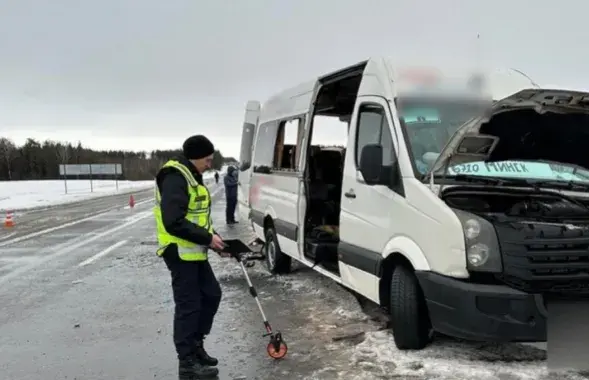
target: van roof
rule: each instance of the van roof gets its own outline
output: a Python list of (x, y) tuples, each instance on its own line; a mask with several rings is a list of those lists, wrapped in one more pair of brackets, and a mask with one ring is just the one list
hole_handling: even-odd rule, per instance
[[(373, 64), (385, 68), (383, 73), (389, 77), (392, 81), (397, 82), (408, 72), (422, 72), (426, 77), (428, 72), (436, 72), (440, 75), (462, 76), (466, 79), (463, 73), (473, 72), (464, 68), (454, 67), (450, 68), (430, 67), (423, 67), (395, 64), (395, 60), (385, 57), (372, 57), (354, 65), (319, 76), (282, 91), (271, 96), (262, 106), (260, 118), (260, 123), (277, 120), (285, 119), (304, 114), (309, 112), (313, 99), (315, 90), (322, 79), (350, 69), (350, 68)], [(523, 73), (514, 69), (495, 69), (485, 73), (485, 81), (494, 100), (498, 100), (525, 89), (537, 88), (536, 83)]]

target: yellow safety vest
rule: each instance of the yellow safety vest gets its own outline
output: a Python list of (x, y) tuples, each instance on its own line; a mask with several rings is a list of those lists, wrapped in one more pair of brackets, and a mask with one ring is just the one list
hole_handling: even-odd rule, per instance
[[(183, 175), (187, 182), (187, 188), (189, 196), (189, 203), (187, 213), (185, 217), (188, 221), (206, 229), (211, 233), (213, 233), (212, 221), (210, 213), (211, 205), (211, 200), (209, 192), (205, 186), (198, 183), (192, 174), (189, 168), (179, 162), (174, 160), (170, 160), (161, 168), (163, 169), (171, 167), (176, 169)], [(158, 243), (159, 247), (157, 251), (158, 256), (162, 256), (167, 246), (171, 244), (176, 244), (180, 258), (186, 261), (207, 261), (208, 247), (195, 244), (186, 240), (181, 239), (168, 233), (163, 225), (161, 209), (161, 195), (158, 187), (156, 183), (155, 189), (155, 193), (156, 204), (153, 210), (156, 221)]]

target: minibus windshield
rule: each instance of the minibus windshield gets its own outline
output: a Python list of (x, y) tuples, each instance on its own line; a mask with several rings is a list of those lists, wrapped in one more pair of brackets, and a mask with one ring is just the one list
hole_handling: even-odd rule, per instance
[(396, 99), (397, 112), (410, 149), (418, 174), (425, 174), (431, 167), (441, 151), (451, 137), (461, 125), (473, 118), (481, 116), (487, 111), (491, 103), (471, 98), (400, 96)]

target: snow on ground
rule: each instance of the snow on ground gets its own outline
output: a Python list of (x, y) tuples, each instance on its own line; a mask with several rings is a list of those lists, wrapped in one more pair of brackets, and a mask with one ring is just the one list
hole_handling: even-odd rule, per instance
[[(432, 344), (420, 351), (400, 351), (395, 346), (391, 330), (383, 330), (383, 324), (364, 312), (354, 297), (329, 279), (296, 263), (294, 273), (283, 276), (269, 276), (262, 262), (249, 270), (255, 283), (268, 282), (277, 284), (271, 293), (260, 292), (261, 302), (268, 303), (277, 293), (288, 299), (297, 300), (296, 310), (304, 310), (308, 315), (308, 322), (305, 326), (314, 340), (323, 341), (323, 345), (312, 351), (313, 361), (321, 362), (322, 368), (305, 378), (310, 380), (421, 379), (451, 380), (462, 379), (503, 380), (578, 380), (587, 379), (582, 374), (571, 372), (548, 372), (546, 365), (546, 351), (528, 345), (469, 342), (437, 335)], [(240, 269), (232, 262), (214, 263), (221, 284), (231, 277), (241, 277)], [(297, 346), (302, 343), (296, 341), (297, 336), (287, 335), (288, 339), (293, 340), (291, 357), (297, 355)], [(361, 336), (334, 342), (333, 336), (359, 335)], [(299, 334), (303, 334), (305, 330), (295, 330)], [(275, 324), (280, 325), (280, 320), (274, 320)], [(302, 339), (311, 339), (303, 335)]]
[(66, 195), (64, 180), (39, 180), (37, 181), (4, 181), (0, 182), (0, 210), (18, 210), (45, 207), (86, 200), (94, 198), (128, 192), (135, 190), (147, 189), (153, 186), (153, 181), (118, 181), (118, 190), (114, 180), (92, 180), (92, 192), (89, 180), (67, 180), (67, 187), (68, 190)]
[[(92, 189), (89, 180), (67, 180), (67, 195), (65, 191), (65, 184), (63, 180), (39, 180), (37, 181), (0, 181), (0, 210), (23, 210), (47, 207), (86, 200), (90, 199), (152, 188), (154, 181), (118, 181), (118, 191), (116, 180), (92, 180)], [(208, 172), (203, 175), (206, 184), (210, 184), (214, 177), (214, 172)]]

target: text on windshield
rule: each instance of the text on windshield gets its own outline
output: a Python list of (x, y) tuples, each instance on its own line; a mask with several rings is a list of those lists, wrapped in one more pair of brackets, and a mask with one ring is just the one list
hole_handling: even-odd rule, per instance
[(468, 163), (456, 165), (452, 167), (452, 171), (457, 174), (463, 173), (466, 174), (477, 173), (482, 172), (486, 174), (488, 173), (490, 174), (495, 173), (499, 174), (508, 173), (527, 173), (530, 171), (524, 163), (514, 162), (504, 162), (496, 163), (490, 162), (488, 163)]

